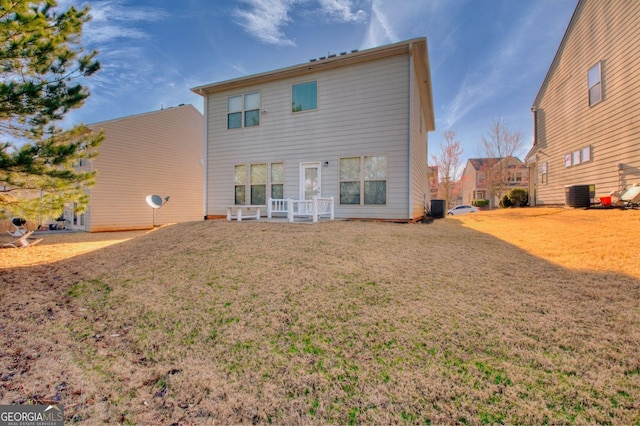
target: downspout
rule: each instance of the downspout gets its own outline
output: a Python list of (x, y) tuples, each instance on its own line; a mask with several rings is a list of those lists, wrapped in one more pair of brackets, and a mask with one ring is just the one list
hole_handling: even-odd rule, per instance
[(413, 119), (413, 88), (414, 82), (412, 77), (414, 68), (413, 47), (413, 43), (409, 43), (409, 107), (408, 109), (409, 113), (408, 142), (408, 219), (413, 220), (412, 213), (412, 195), (413, 179), (412, 181), (413, 173), (413, 157), (412, 153)]
[[(89, 193), (89, 203), (86, 210), (85, 215), (85, 219), (84, 232), (92, 232), (92, 218), (93, 214), (92, 210), (93, 192), (93, 187), (90, 187), (88, 191)], [(89, 158), (90, 172), (94, 173), (94, 160)]]
[[(535, 161), (533, 167), (532, 173), (529, 173), (529, 206), (535, 206), (537, 201), (537, 170), (538, 166), (537, 153), (536, 154)], [(536, 147), (538, 142), (537, 119), (538, 112), (537, 108), (534, 104), (531, 109), (533, 116), (533, 147)]]

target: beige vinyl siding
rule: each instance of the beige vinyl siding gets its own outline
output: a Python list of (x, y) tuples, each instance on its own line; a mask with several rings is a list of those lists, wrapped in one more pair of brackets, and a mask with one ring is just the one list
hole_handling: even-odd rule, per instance
[[(208, 127), (208, 178), (206, 215), (225, 215), (225, 205), (233, 205), (233, 165), (280, 161), (284, 162), (285, 174), (284, 197), (299, 198), (300, 162), (321, 162), (321, 195), (336, 197), (336, 217), (389, 218), (408, 217), (408, 191), (409, 95), (409, 59), (407, 55), (392, 57), (275, 81), (207, 95)], [(387, 192), (387, 205), (343, 206), (338, 204), (339, 197), (338, 174), (340, 157), (386, 154), (388, 161)], [(226, 100), (228, 96), (253, 91), (261, 91), (261, 118), (259, 126), (242, 129), (226, 130)], [(291, 85), (317, 80), (318, 93), (317, 110), (291, 113)]]
[(466, 165), (463, 171), (461, 179), (462, 191), (462, 204), (471, 204), (474, 198), (474, 192), (477, 186), (477, 172), (475, 168), (471, 162), (467, 161)]
[(97, 170), (96, 185), (90, 190), (91, 197), (86, 230), (93, 232), (151, 228), (153, 223), (153, 212), (146, 202), (146, 195), (156, 194), (162, 197), (170, 196), (170, 201), (156, 212), (155, 225), (198, 220), (203, 220), (203, 168), (200, 162), (203, 156), (204, 127), (202, 114), (190, 104), (145, 114), (89, 125), (92, 129), (105, 131), (105, 139), (99, 148), (99, 154), (92, 162), (93, 169)]
[(410, 175), (411, 183), (410, 189), (411, 193), (410, 212), (410, 219), (417, 219), (423, 216), (425, 205), (430, 205), (430, 190), (428, 174), (427, 124), (424, 120), (424, 116), (420, 96), (415, 69), (412, 58), (410, 69), (411, 107), (411, 141), (410, 160), (411, 162), (409, 171)]
[[(554, 63), (536, 101), (538, 142), (534, 150), (536, 161), (537, 204), (565, 204), (565, 185), (582, 184), (596, 184), (596, 196), (606, 195), (627, 185), (640, 182), (640, 122), (637, 115), (640, 110), (640, 44), (640, 1), (604, 2), (588, 0), (580, 2)], [(602, 78), (603, 100), (589, 108), (587, 85), (587, 70), (602, 60)], [(567, 168), (564, 164), (564, 155), (591, 145), (591, 161)], [(541, 165), (545, 161), (548, 165), (548, 184), (541, 183)]]

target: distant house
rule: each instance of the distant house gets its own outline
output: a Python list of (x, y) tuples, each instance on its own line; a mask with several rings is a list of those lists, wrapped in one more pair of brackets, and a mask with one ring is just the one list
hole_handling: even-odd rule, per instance
[[(105, 138), (98, 150), (100, 155), (80, 166), (97, 171), (96, 184), (90, 190), (90, 204), (84, 213), (75, 212), (72, 205), (64, 213), (65, 227), (93, 232), (144, 229), (157, 225), (168, 223), (203, 220), (203, 169), (202, 165), (204, 124), (203, 115), (191, 104), (87, 125), (94, 131), (104, 130)], [(168, 202), (155, 213), (145, 200), (148, 195), (157, 195), (163, 198), (170, 197)]]
[(313, 196), (334, 197), (336, 218), (400, 219), (409, 220), (421, 217), (430, 198), (427, 158), (427, 132), (435, 129), (431, 82), (426, 38), (416, 39), (362, 51), (344, 52), (286, 68), (193, 88), (194, 92), (204, 97), (206, 129), (205, 215), (209, 218), (224, 217), (226, 206), (241, 205), (264, 205), (269, 197), (278, 198), (307, 199)]
[(509, 190), (516, 188), (528, 189), (528, 170), (525, 164), (517, 158), (513, 157), (505, 158), (477, 158), (469, 159), (466, 164), (462, 174), (461, 182), (462, 204), (471, 204), (475, 200), (489, 200), (491, 207), (498, 207), (499, 202), (498, 195), (495, 189), (497, 185), (493, 182), (497, 179), (496, 175), (501, 171), (504, 171), (505, 179), (502, 186), (503, 191), (502, 196), (506, 195)]
[(565, 186), (595, 184), (596, 196), (608, 195), (640, 181), (640, 29), (640, 1), (615, 1), (579, 0), (558, 50), (532, 106), (534, 117), (534, 144), (526, 158), (531, 177), (530, 189), (531, 203), (539, 205), (565, 204)]

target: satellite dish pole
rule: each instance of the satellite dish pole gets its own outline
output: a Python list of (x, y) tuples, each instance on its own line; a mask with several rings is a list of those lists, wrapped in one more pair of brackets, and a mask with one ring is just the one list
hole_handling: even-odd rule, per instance
[(171, 196), (167, 196), (163, 199), (157, 195), (153, 194), (147, 196), (146, 199), (147, 204), (152, 208), (152, 225), (154, 229), (156, 227), (155, 223), (156, 211), (157, 210), (168, 202)]

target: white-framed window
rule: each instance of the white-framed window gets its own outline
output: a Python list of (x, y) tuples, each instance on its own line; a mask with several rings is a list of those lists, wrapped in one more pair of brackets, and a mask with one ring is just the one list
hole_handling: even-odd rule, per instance
[(477, 175), (477, 183), (480, 184), (485, 184), (486, 182), (486, 176), (485, 172), (478, 172)]
[(581, 148), (565, 154), (564, 159), (565, 167), (569, 167), (578, 165), (582, 163), (588, 162), (592, 160), (591, 146), (586, 146)]
[(572, 152), (572, 164), (575, 165), (580, 164), (581, 160), (580, 155), (581, 151), (579, 149)]
[(387, 156), (381, 155), (375, 156), (345, 157), (340, 158), (340, 204), (371, 205), (386, 205), (387, 201)]
[(257, 162), (259, 163), (241, 164), (235, 165), (234, 170), (234, 204), (239, 205), (265, 205), (269, 196), (273, 198), (284, 198), (283, 194), (284, 184), (284, 162)]
[(266, 205), (267, 172), (267, 164), (250, 164), (250, 205)]
[(317, 109), (317, 81), (308, 82), (292, 85), (292, 112), (299, 112)]
[(271, 163), (270, 174), (271, 198), (278, 199), (284, 199), (284, 163)]
[(523, 172), (521, 171), (510, 172), (510, 180), (515, 183), (522, 182), (523, 178)]
[(588, 89), (589, 107), (594, 105), (602, 100), (602, 83), (601, 66), (601, 62), (599, 62), (588, 70), (587, 81), (588, 79)]
[(242, 205), (246, 204), (246, 165), (236, 165), (234, 169), (234, 185), (235, 191), (234, 200), (234, 204), (238, 205)]
[(564, 157), (564, 161), (565, 167), (571, 167), (572, 163), (572, 157), (571, 153), (566, 153)]
[(547, 162), (543, 162), (541, 165), (541, 183), (544, 184), (548, 183), (548, 164)]
[(227, 129), (235, 129), (245, 127), (250, 127), (259, 125), (260, 119), (260, 93), (258, 92), (247, 93), (247, 94), (233, 96), (227, 98)]

